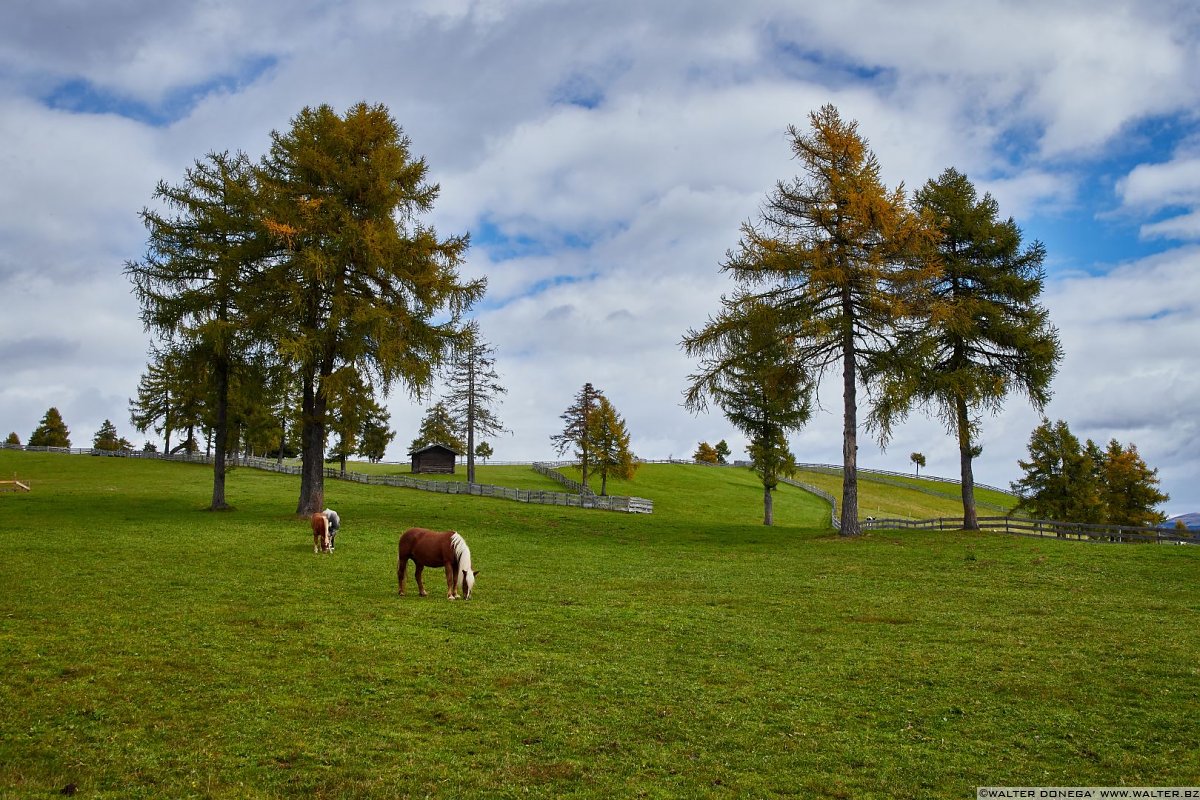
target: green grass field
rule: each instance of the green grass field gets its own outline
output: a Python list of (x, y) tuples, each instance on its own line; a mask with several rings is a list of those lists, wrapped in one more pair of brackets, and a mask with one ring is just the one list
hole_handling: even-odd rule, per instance
[[(626, 515), (328, 481), (327, 500), (344, 518), (335, 554), (314, 556), (307, 524), (294, 516), (299, 479), (241, 468), (229, 476), (230, 513), (206, 512), (212, 473), (197, 465), (0, 451), (0, 475), (32, 480), (31, 494), (0, 494), (0, 669), (0, 797), (52, 797), (71, 783), (87, 798), (708, 797), (971, 798), (977, 785), (1193, 785), (1200, 781), (1200, 547), (1092, 544), (962, 533), (880, 533), (844, 541), (827, 528), (828, 507), (799, 489), (778, 492), (775, 529), (761, 527), (761, 489), (747, 470), (645, 465), (633, 481), (609, 489), (654, 499), (654, 515)], [(431, 597), (395, 596), (395, 544), (400, 531), (413, 524), (461, 530), (481, 571), (472, 602), (447, 603), (442, 574), (426, 572)]]

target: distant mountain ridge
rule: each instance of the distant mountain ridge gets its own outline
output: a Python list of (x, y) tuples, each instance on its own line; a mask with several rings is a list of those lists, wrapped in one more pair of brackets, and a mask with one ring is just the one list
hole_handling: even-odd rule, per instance
[(1177, 520), (1182, 520), (1189, 530), (1200, 530), (1200, 512), (1194, 512), (1172, 517), (1166, 520), (1162, 527), (1171, 528), (1175, 526)]

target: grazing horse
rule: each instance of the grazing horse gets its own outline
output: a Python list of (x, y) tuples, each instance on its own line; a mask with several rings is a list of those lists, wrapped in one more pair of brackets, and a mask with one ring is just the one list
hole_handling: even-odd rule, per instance
[(477, 573), (472, 569), (471, 554), (466, 542), (456, 531), (435, 531), (422, 528), (409, 528), (399, 538), (397, 574), (399, 595), (404, 595), (408, 560), (413, 560), (415, 567), (414, 573), (421, 597), (427, 596), (422, 579), (424, 567), (445, 567), (449, 601), (457, 599), (457, 591), (461, 584), (463, 600), (470, 599)]
[(312, 514), (311, 521), (313, 536), (314, 553), (330, 552), (331, 548), (331, 543), (329, 527), (329, 521), (325, 515), (321, 512)]

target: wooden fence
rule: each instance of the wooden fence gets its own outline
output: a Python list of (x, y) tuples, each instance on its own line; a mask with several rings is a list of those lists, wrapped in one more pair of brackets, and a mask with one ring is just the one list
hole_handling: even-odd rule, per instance
[[(980, 530), (1015, 535), (1098, 542), (1200, 544), (1200, 533), (1170, 529), (1076, 523), (995, 516), (978, 518)], [(895, 530), (899, 529), (938, 530), (960, 530), (963, 526), (963, 517), (944, 517), (924, 520), (888, 519), (868, 519), (860, 521), (863, 530)]]
[[(463, 482), (422, 480), (404, 475), (371, 475), (353, 472), (344, 473), (337, 467), (326, 467), (322, 470), (326, 478), (373, 485), (386, 485), (447, 494), (457, 494), (500, 498), (524, 503), (573, 507), (630, 513), (653, 513), (653, 501), (645, 498), (585, 494), (516, 489), (483, 484), (472, 484)], [(1, 445), (7, 448), (31, 451), (164, 460), (211, 464), (213, 457), (195, 453), (164, 454), (139, 451), (114, 451), (58, 448), (28, 447)], [(286, 474), (300, 474), (301, 466), (269, 459), (243, 456), (225, 460), (228, 466), (241, 466)]]

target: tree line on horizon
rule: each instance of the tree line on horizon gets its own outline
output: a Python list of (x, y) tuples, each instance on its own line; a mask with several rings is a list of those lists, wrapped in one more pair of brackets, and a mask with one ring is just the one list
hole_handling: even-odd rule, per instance
[[(505, 391), (494, 368), (494, 353), (467, 315), (486, 290), (486, 278), (463, 280), (459, 274), (470, 235), (442, 236), (421, 221), (440, 191), (385, 106), (360, 103), (339, 116), (328, 106), (302, 109), (285, 132), (272, 131), (269, 151), (256, 162), (244, 153), (210, 153), (195, 162), (178, 185), (160, 181), (153, 195), (158, 207), (140, 212), (149, 237), (144, 258), (125, 263), (147, 331), (157, 337), (130, 413), (136, 427), (164, 432), (169, 453), (171, 431), (187, 431), (182, 447), (194, 449), (196, 428), (211, 432), (214, 460), (213, 509), (225, 508), (225, 456), (240, 445), (260, 452), (298, 450), (303, 464), (297, 513), (309, 514), (324, 507), (323, 461), (358, 454), (378, 461), (394, 435), (376, 395), (400, 386), (420, 400), (442, 373), (449, 390), (430, 410), (412, 447), (446, 437), (468, 455), (468, 480), (474, 482), (474, 456), (489, 457), (491, 446), (473, 439), (505, 430), (489, 406)], [(789, 125), (788, 135), (802, 174), (777, 184), (720, 266), (739, 286), (702, 329), (686, 331), (681, 347), (701, 363), (685, 393), (685, 407), (697, 413), (713, 402), (748, 439), (751, 464), (763, 482), (764, 524), (772, 524), (772, 491), (796, 465), (786, 437), (810, 422), (816, 390), (827, 373), (842, 371), (843, 421), (842, 535), (858, 535), (857, 471), (860, 385), (869, 403), (865, 425), (885, 446), (895, 427), (917, 408), (936, 413), (959, 445), (964, 527), (977, 528), (972, 461), (980, 455), (980, 419), (1017, 392), (1044, 411), (1062, 348), (1041, 298), (1045, 249), (1038, 241), (1024, 246), (1018, 225), (952, 167), (912, 195), (882, 185), (878, 161), (854, 123), (829, 104), (809, 115), (810, 132)], [(627, 427), (606, 398), (588, 382), (563, 417), (564, 433), (550, 437), (560, 455), (569, 449), (581, 463), (584, 486), (596, 466), (605, 491), (607, 476), (632, 474)], [(1141, 464), (1142, 483), (1157, 483), (1135, 449), (1113, 442), (1116, 462)]]

